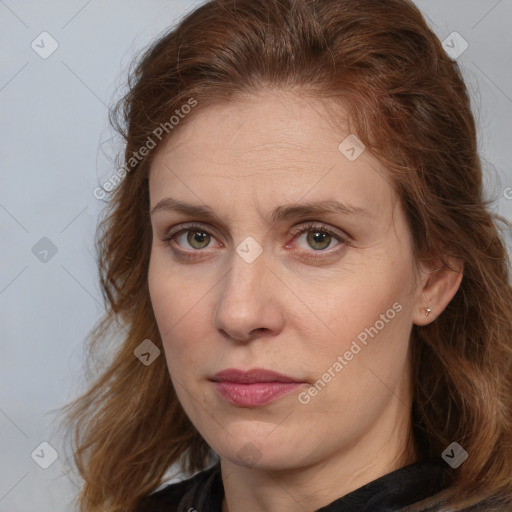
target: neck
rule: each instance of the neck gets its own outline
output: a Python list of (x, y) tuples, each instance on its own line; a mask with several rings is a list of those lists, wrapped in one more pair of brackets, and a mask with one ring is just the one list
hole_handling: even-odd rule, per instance
[[(412, 439), (409, 422), (399, 425), (390, 425), (388, 435), (382, 436), (382, 423), (374, 426), (375, 432), (370, 432), (353, 445), (343, 447), (338, 451), (311, 464), (300, 467), (241, 467), (221, 457), (221, 467), (225, 496), (222, 507), (222, 512), (304, 512), (304, 510), (316, 510), (327, 505), (372, 481), (418, 460), (416, 449), (408, 440)], [(375, 435), (378, 431), (381, 442), (370, 441)]]

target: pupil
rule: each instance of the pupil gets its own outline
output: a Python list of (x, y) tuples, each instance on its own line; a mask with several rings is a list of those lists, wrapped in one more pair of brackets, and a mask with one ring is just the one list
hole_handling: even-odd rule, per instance
[(189, 233), (189, 243), (194, 246), (196, 244), (201, 245), (205, 240), (208, 236), (208, 234), (203, 232), (197, 232), (199, 231), (195, 232)]
[[(330, 236), (330, 235), (327, 234), (322, 232), (311, 232), (314, 233), (310, 237), (310, 242), (312, 242), (312, 245), (319, 244), (317, 243), (322, 244), (322, 242), (325, 242), (325, 239), (329, 240)], [(325, 246), (320, 248), (320, 249), (325, 248)]]

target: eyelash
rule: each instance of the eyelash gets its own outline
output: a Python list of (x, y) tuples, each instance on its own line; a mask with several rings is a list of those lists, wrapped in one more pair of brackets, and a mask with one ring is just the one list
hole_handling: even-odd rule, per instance
[[(313, 232), (318, 232), (327, 234), (332, 236), (341, 243), (334, 249), (329, 251), (329, 249), (314, 251), (312, 256), (305, 256), (310, 259), (315, 259), (322, 258), (321, 254), (335, 255), (339, 253), (348, 245), (348, 235), (344, 236), (326, 225), (321, 223), (310, 222), (304, 225), (299, 226), (293, 229), (291, 234), (294, 238), (304, 233)], [(197, 223), (191, 223), (182, 226), (176, 230), (169, 230), (164, 239), (165, 245), (178, 254), (180, 258), (197, 258), (200, 253), (205, 251), (201, 249), (197, 249), (189, 251), (184, 251), (171, 246), (171, 243), (177, 235), (196, 230), (206, 233), (214, 238), (212, 233), (202, 225)]]

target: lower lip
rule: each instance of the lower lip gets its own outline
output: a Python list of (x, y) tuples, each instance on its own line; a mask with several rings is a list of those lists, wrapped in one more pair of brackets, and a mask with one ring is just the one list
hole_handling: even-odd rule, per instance
[(239, 383), (224, 381), (214, 383), (218, 391), (223, 398), (234, 405), (249, 407), (255, 407), (264, 405), (292, 392), (302, 385), (302, 383), (292, 382), (268, 382), (246, 383)]

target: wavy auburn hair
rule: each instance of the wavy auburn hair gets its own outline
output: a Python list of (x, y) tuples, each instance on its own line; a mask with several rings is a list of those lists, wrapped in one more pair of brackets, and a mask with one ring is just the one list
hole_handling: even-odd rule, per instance
[[(512, 293), (509, 261), (502, 229), (512, 227), (507, 220), (491, 212), (483, 190), (475, 127), (468, 94), (457, 63), (450, 59), (416, 7), (408, 0), (211, 0), (195, 9), (140, 56), (129, 75), (129, 91), (113, 111), (112, 121), (126, 142), (125, 164), (147, 143), (148, 136), (193, 97), (198, 106), (166, 136), (170, 136), (206, 105), (229, 100), (236, 93), (252, 93), (266, 87), (296, 90), (310, 98), (335, 100), (346, 109), (352, 130), (389, 171), (389, 178), (406, 210), (416, 261), (456, 258), (465, 262), (461, 286), (443, 313), (426, 327), (412, 326), (413, 402), (411, 414), (415, 447), (422, 462), (437, 459), (448, 445), (456, 440), (469, 454), (468, 460), (452, 472), (447, 490), (434, 500), (455, 511), (489, 499), (487, 511), (512, 504)], [(101, 284), (107, 312), (91, 332), (88, 347), (91, 358), (122, 330), (122, 336), (86, 393), (64, 407), (66, 429), (73, 439), (74, 461), (85, 482), (77, 499), (81, 512), (132, 512), (143, 497), (161, 485), (167, 470), (176, 462), (186, 473), (206, 468), (211, 451), (182, 410), (172, 385), (164, 357), (145, 367), (134, 355), (134, 349), (146, 338), (163, 348), (150, 301), (147, 278), (152, 236), (149, 215), (148, 173), (152, 159), (164, 139), (134, 166), (111, 195), (96, 238)]]

